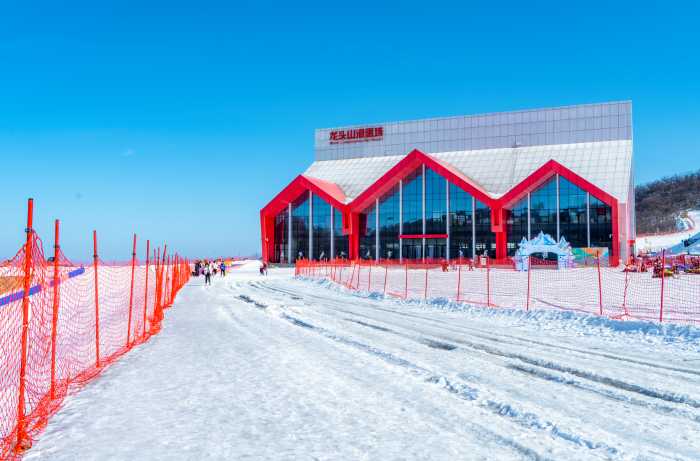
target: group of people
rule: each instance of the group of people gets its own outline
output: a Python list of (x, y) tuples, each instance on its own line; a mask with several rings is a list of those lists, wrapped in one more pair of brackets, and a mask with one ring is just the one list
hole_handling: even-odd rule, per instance
[(670, 257), (665, 259), (659, 256), (651, 258), (649, 257), (637, 257), (631, 256), (625, 265), (623, 272), (647, 272), (651, 269), (653, 278), (668, 277), (672, 277), (681, 273), (696, 274), (700, 274), (700, 257)]
[(226, 264), (223, 259), (211, 260), (203, 259), (205, 260), (196, 260), (194, 264), (194, 270), (192, 275), (196, 277), (203, 275), (205, 279), (205, 285), (211, 285), (211, 279), (212, 275), (216, 275), (218, 272), (223, 278), (226, 274)]

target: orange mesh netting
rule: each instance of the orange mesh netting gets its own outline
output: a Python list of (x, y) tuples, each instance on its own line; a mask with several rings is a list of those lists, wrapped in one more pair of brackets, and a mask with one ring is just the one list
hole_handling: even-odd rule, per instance
[(166, 249), (151, 254), (148, 243), (146, 261), (136, 259), (136, 236), (134, 236), (132, 258), (125, 263), (104, 263), (97, 255), (97, 239), (95, 233), (93, 241), (95, 255), (91, 264), (82, 265), (71, 262), (58, 247), (58, 220), (52, 258), (48, 260), (41, 240), (32, 229), (32, 204), (30, 200), (26, 243), (12, 259), (0, 265), (0, 385), (0, 460), (19, 458), (45, 426), (49, 417), (57, 411), (66, 395), (97, 376), (104, 368), (137, 345), (146, 341), (160, 330), (163, 313), (172, 303), (179, 290), (188, 280), (190, 275), (189, 262), (185, 259), (169, 256)]
[(639, 260), (622, 268), (605, 267), (595, 258), (591, 266), (557, 269), (557, 264), (532, 258), (530, 271), (515, 271), (513, 260), (492, 260), (484, 256), (477, 261), (466, 260), (449, 264), (443, 261), (412, 262), (356, 260), (315, 261), (297, 260), (295, 275), (314, 278), (325, 278), (354, 290), (379, 293), (404, 299), (445, 299), (479, 306), (521, 309), (559, 309), (606, 316), (615, 319), (632, 319), (700, 324), (700, 257), (682, 256), (667, 257), (662, 255), (654, 259)]

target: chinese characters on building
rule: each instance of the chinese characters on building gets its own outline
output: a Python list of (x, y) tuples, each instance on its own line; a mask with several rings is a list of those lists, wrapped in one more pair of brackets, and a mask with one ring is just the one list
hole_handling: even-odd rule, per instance
[(369, 127), (367, 128), (363, 128), (331, 131), (329, 135), (329, 142), (332, 144), (370, 141), (383, 139), (383, 127)]

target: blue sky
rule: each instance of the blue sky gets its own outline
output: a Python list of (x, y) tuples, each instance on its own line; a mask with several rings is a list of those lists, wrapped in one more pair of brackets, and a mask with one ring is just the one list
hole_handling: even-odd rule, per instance
[(0, 173), (0, 258), (12, 256), (22, 242), (27, 196), (36, 199), (36, 227), (48, 247), (52, 244), (52, 219), (61, 218), (64, 252), (75, 260), (91, 256), (90, 231), (97, 228), (104, 259), (129, 258), (131, 233), (167, 244), (190, 256), (252, 253), (259, 250), (259, 209), (313, 160), (313, 128), (628, 99), (633, 100), (637, 183), (699, 168), (700, 39), (697, 23), (700, 11), (696, 2), (579, 2), (484, 2), (480, 4), (428, 2), (222, 3), (170, 2), (73, 2), (71, 8), (51, 2), (20, 6), (4, 5), (0, 23)]

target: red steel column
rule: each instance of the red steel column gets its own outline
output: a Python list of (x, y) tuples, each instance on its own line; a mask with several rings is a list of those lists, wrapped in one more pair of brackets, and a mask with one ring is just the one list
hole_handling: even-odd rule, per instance
[(33, 247), (33, 199), (28, 199), (28, 212), (26, 232), (26, 238), (24, 260), (22, 311), (21, 360), (19, 380), (19, 390), (17, 416), (17, 444), (14, 451), (20, 452), (29, 447), (26, 439), (25, 404), (26, 373), (27, 367), (28, 333), (29, 321), (29, 294), (31, 286), (31, 275), (33, 263), (32, 259)]
[(598, 286), (599, 296), (599, 315), (603, 316), (602, 288), (601, 272), (600, 263), (600, 252), (598, 252), (597, 263)]
[(59, 221), (57, 218), (55, 222), (54, 259), (53, 290), (52, 330), (51, 339), (51, 378), (50, 397), (53, 401), (55, 397), (56, 377), (56, 353), (57, 327), (59, 304), (60, 300), (59, 293), (59, 269), (58, 265), (60, 249), (59, 238)]
[(132, 317), (134, 290), (135, 265), (136, 253), (137, 235), (134, 233), (133, 240), (132, 259), (131, 270), (131, 274), (130, 295), (129, 302), (128, 323), (127, 330), (126, 347), (129, 348), (131, 329)]
[(96, 229), (93, 232), (93, 246), (94, 252), (93, 257), (95, 298), (95, 330), (96, 352), (96, 367), (100, 368), (100, 346), (99, 323), (99, 299), (98, 276), (98, 261), (97, 242)]
[(145, 296), (144, 301), (143, 320), (142, 333), (142, 337), (145, 337), (146, 329), (147, 312), (148, 298), (148, 288), (149, 270), (149, 266), (150, 240), (147, 240), (146, 253), (146, 264), (145, 287)]

